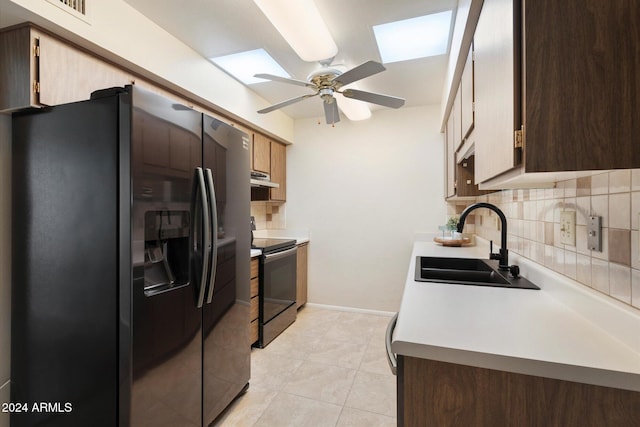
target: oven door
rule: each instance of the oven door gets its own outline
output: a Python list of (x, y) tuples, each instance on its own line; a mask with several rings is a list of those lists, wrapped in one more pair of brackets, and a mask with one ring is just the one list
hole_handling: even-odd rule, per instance
[(291, 249), (266, 255), (263, 255), (263, 265), (261, 281), (262, 288), (260, 294), (262, 297), (262, 316), (261, 323), (266, 324), (296, 302), (297, 246)]

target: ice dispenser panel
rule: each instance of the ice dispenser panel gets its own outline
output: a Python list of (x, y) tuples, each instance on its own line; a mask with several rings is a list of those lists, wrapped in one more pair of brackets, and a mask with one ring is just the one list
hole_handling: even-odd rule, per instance
[(145, 249), (144, 272), (144, 287), (145, 295), (149, 296), (188, 284), (189, 276), (189, 238), (190, 224), (189, 211), (175, 210), (157, 210), (145, 212)]

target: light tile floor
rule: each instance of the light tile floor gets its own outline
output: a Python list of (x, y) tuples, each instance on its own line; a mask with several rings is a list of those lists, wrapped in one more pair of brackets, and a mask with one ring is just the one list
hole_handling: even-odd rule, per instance
[(323, 309), (315, 307), (304, 307), (299, 311), (297, 321), (265, 348), (252, 350), (252, 368), (250, 386), (247, 392), (233, 403), (216, 424), (221, 427), (304, 427), (359, 427), (396, 426), (396, 377), (391, 374), (387, 361), (384, 340), (389, 317)]

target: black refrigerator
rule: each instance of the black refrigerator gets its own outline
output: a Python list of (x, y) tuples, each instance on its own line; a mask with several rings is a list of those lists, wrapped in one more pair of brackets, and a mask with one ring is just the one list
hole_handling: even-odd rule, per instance
[(249, 313), (250, 213), (249, 156), (247, 135), (218, 120), (134, 86), (96, 91), (90, 100), (13, 114), (12, 124), (12, 295), (11, 402), (27, 405), (11, 414), (11, 427), (32, 426), (208, 426), (248, 385), (250, 370)]

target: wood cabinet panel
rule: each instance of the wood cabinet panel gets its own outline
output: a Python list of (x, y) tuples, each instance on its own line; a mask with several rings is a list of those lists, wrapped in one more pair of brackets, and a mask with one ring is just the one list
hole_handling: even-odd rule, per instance
[(0, 62), (2, 66), (0, 74), (0, 111), (8, 111), (37, 105), (37, 98), (34, 88), (37, 78), (35, 51), (37, 34), (27, 26), (0, 32)]
[(250, 282), (250, 296), (253, 297), (258, 295), (259, 289), (259, 281), (258, 277), (254, 277), (256, 278), (252, 278)]
[(258, 278), (259, 272), (259, 262), (257, 258), (253, 258), (251, 261), (250, 266), (250, 275), (251, 279)]
[(308, 298), (307, 294), (308, 282), (308, 243), (298, 245), (297, 258), (297, 279), (296, 288), (297, 292), (296, 301), (296, 305), (298, 309), (306, 303)]
[[(476, 136), (476, 177), (478, 182), (487, 182), (487, 187), (496, 188), (507, 183), (534, 182), (531, 173), (640, 168), (640, 145), (636, 142), (640, 129), (637, 112), (640, 108), (640, 86), (636, 82), (640, 69), (640, 55), (636, 54), (640, 41), (640, 3), (628, 0), (607, 2), (570, 0), (561, 2), (546, 0), (531, 2), (504, 0), (485, 0), (475, 32)], [(514, 147), (513, 132), (522, 129), (522, 147)], [(548, 179), (562, 180), (562, 175), (550, 174)]]
[(523, 24), (525, 57), (524, 83), (525, 103), (524, 117), (525, 133), (525, 172), (627, 168), (640, 167), (640, 145), (637, 138), (640, 133), (640, 85), (637, 80), (640, 73), (640, 2), (628, 0), (600, 1), (561, 1), (545, 0), (525, 3)]
[(258, 341), (259, 335), (259, 329), (258, 320), (256, 319), (250, 323), (250, 341), (252, 344)]
[(250, 320), (253, 321), (257, 319), (258, 319), (259, 313), (259, 298), (260, 297), (256, 296), (251, 298), (250, 303)]
[(473, 128), (474, 124), (474, 88), (473, 51), (471, 47), (469, 51), (461, 79), (460, 90), (459, 88), (460, 94), (461, 130), (461, 140), (465, 140)]
[(475, 168), (475, 156), (472, 155), (456, 164), (456, 174), (457, 178), (456, 195), (460, 197), (478, 196), (479, 195), (486, 194), (490, 191), (483, 191), (478, 189), (478, 186), (475, 180), (474, 172)]
[(486, 0), (483, 5), (474, 36), (475, 68), (475, 127), (476, 181), (481, 182), (507, 171), (516, 166), (513, 143), (515, 130), (520, 129), (519, 100), (519, 75), (516, 67), (519, 61), (518, 42), (519, 38), (515, 29), (515, 21), (516, 13), (513, 0)]
[(458, 89), (455, 96), (454, 101), (451, 112), (450, 120), (452, 120), (452, 126), (453, 146), (455, 152), (460, 148), (463, 138), (461, 130), (461, 88), (458, 84)]
[(40, 40), (39, 75), (40, 84), (39, 103), (45, 105), (55, 105), (89, 99), (93, 91), (117, 86), (122, 87), (128, 84), (133, 80), (131, 75), (118, 68), (107, 63), (85, 52), (70, 46), (64, 41), (48, 36), (42, 35)]
[(131, 74), (96, 57), (87, 52), (30, 25), (25, 25), (11, 28), (0, 33), (0, 61), (3, 65), (0, 75), (0, 111), (10, 111), (28, 107), (35, 107), (43, 105), (55, 105), (89, 99), (92, 92), (99, 89), (130, 84), (132, 80)]
[(640, 393), (631, 391), (487, 369), (409, 357), (399, 356), (398, 380), (402, 387), (399, 391), (398, 419), (401, 426), (564, 426), (596, 427), (605, 426), (640, 426)]
[(256, 258), (252, 258), (250, 264), (250, 278), (251, 276), (250, 285), (250, 321), (249, 325), (250, 331), (249, 333), (250, 337), (250, 343), (252, 344), (258, 341), (259, 335), (258, 321), (259, 313), (259, 260)]
[(270, 189), (270, 200), (275, 201), (286, 201), (286, 145), (273, 141), (271, 143), (271, 180), (274, 182), (279, 184), (279, 188), (274, 188)]
[(445, 137), (445, 197), (452, 197), (456, 195), (455, 180), (456, 179), (455, 172), (455, 157), (453, 119), (453, 115), (450, 115), (447, 123)]
[(271, 141), (265, 136), (258, 133), (254, 133), (253, 146), (253, 170), (263, 172), (269, 174), (271, 173)]

